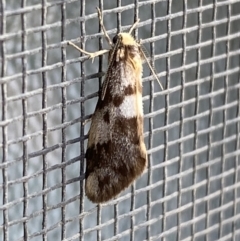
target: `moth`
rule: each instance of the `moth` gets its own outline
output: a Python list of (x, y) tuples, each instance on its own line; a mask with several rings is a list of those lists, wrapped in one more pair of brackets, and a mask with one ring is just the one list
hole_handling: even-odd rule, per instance
[(103, 84), (101, 88), (99, 97), (94, 114), (92, 116), (86, 155), (85, 191), (88, 198), (95, 203), (101, 203), (106, 202), (115, 197), (132, 183), (138, 177), (142, 174), (147, 164), (147, 154), (143, 134), (143, 116), (142, 93), (142, 63), (143, 59), (147, 59), (139, 41), (136, 41), (131, 35), (131, 33), (139, 21), (135, 22), (128, 33), (119, 33), (111, 40), (107, 33), (103, 23), (102, 12), (97, 8), (101, 27), (107, 40), (111, 46), (111, 50), (101, 50), (95, 53), (90, 53), (83, 50), (74, 44), (69, 43), (80, 51), (93, 59), (98, 56), (109, 52), (108, 67)]

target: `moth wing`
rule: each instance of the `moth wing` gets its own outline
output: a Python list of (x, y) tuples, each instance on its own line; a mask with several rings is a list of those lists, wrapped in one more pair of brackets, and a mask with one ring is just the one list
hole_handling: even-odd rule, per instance
[[(87, 164), (86, 171), (86, 194), (91, 201), (98, 203), (105, 202), (113, 198), (126, 188), (142, 173), (145, 168), (147, 159), (145, 145), (143, 140), (142, 121), (143, 118), (135, 115), (130, 118), (115, 116), (122, 111), (122, 106), (116, 107), (108, 101), (107, 108), (101, 108), (104, 103), (99, 99), (94, 115), (93, 115), (91, 127), (89, 133), (89, 140), (86, 155)], [(102, 101), (107, 101), (106, 99)]]
[(143, 138), (143, 119), (142, 96), (142, 65), (141, 54), (139, 51), (139, 45), (130, 34), (124, 33), (117, 34), (117, 41), (110, 54), (109, 65), (101, 94), (97, 104), (95, 112), (92, 118), (92, 122), (89, 133), (89, 138), (86, 156), (87, 163), (86, 172), (86, 181), (85, 186), (86, 194), (91, 201), (97, 203), (106, 202), (114, 197), (127, 187), (142, 173), (146, 166), (147, 157), (146, 150)]

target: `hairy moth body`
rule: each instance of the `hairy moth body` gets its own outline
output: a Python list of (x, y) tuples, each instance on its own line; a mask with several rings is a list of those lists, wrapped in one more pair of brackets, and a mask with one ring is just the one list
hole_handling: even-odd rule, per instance
[(142, 94), (142, 57), (140, 49), (140, 45), (129, 33), (120, 33), (113, 38), (114, 43), (109, 55), (109, 66), (97, 104), (96, 109), (92, 117), (92, 121), (89, 133), (89, 137), (86, 155), (87, 164), (86, 169), (86, 176), (85, 189), (87, 197), (93, 202), (98, 203), (106, 202), (117, 195), (131, 184), (137, 177), (141, 175), (146, 166), (147, 158), (146, 150), (143, 137), (143, 117)]

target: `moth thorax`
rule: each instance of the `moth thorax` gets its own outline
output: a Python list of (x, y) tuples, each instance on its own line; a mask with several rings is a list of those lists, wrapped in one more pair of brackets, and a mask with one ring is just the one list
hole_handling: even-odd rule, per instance
[(137, 46), (138, 44), (134, 38), (128, 33), (120, 33), (117, 35), (120, 40), (121, 44), (127, 46)]
[(135, 70), (141, 71), (142, 69), (142, 60), (140, 52), (140, 44), (128, 33), (120, 33), (116, 35), (115, 35), (113, 39), (113, 43), (114, 45), (111, 51), (116, 53), (115, 58), (116, 62), (123, 61), (130, 65)]

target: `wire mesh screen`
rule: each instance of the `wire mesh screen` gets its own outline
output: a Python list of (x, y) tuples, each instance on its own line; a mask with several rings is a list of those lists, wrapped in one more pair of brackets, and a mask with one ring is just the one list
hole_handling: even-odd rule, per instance
[[(197, 241), (204, 240), (240, 240), (240, 184), (239, 179), (240, 83), (239, 79), (240, 31), (240, 0), (165, 0), (131, 1), (39, 0), (0, 0), (0, 39), (1, 87), (0, 154), (1, 158), (0, 193), (1, 206), (0, 225), (0, 234), (1, 240), (144, 240), (193, 240)], [(92, 52), (108, 47), (100, 30), (96, 7), (102, 10), (108, 34), (112, 37), (118, 32), (127, 31), (136, 19), (141, 18), (134, 35), (141, 40), (149, 54), (149, 59), (164, 87), (163, 92), (146, 64), (144, 66), (143, 79), (144, 135), (148, 153), (148, 167), (141, 177), (131, 186), (110, 202), (100, 205), (93, 204), (85, 196), (84, 190), (85, 154), (90, 120), (95, 108), (100, 84), (107, 66), (107, 56), (96, 58), (93, 63), (75, 49), (66, 43), (70, 40), (82, 48)]]

